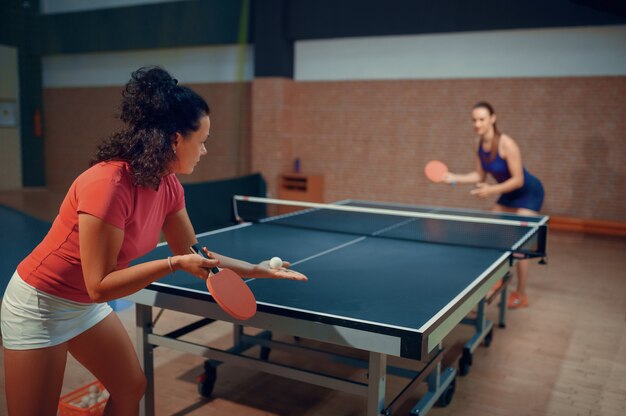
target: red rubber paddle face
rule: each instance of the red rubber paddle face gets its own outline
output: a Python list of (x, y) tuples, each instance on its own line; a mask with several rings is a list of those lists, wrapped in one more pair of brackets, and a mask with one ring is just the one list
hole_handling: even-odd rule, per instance
[[(226, 312), (230, 315), (239, 320), (245, 320), (249, 319), (255, 315), (257, 309), (256, 300), (250, 288), (240, 276), (230, 269), (219, 269), (215, 266), (206, 281), (207, 288), (218, 305)], [(210, 258), (207, 254), (197, 243), (190, 247), (191, 252), (202, 256), (206, 258)]]
[(241, 277), (231, 270), (227, 269), (222, 269), (217, 273), (210, 276), (206, 279), (207, 288), (219, 306), (230, 315), (239, 320), (245, 320), (249, 319), (255, 315), (257, 308), (256, 300), (251, 290)]
[(428, 179), (435, 183), (442, 182), (446, 176), (448, 172), (448, 168), (443, 162), (436, 160), (432, 160), (426, 164), (425, 169), (425, 174)]

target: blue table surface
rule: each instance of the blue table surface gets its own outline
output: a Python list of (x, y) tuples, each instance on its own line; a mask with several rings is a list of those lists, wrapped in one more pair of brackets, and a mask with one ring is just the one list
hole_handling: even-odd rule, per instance
[[(199, 242), (211, 251), (255, 263), (278, 256), (295, 264), (291, 267), (309, 276), (309, 282), (267, 279), (251, 279), (247, 280), (257, 300), (259, 309), (287, 315), (304, 314), (311, 319), (324, 318), (366, 323), (419, 331), (429, 320), (469, 286), (474, 284), (489, 268), (506, 260), (507, 247), (495, 248), (476, 247), (371, 236), (359, 236), (351, 233), (295, 228), (269, 222), (244, 225), (199, 236)], [(179, 271), (160, 280), (152, 289), (161, 290), (167, 285), (181, 293), (206, 294), (207, 301), (212, 301), (203, 280)], [(426, 220), (421, 227), (440, 234), (443, 241), (450, 240), (451, 235), (473, 233), (473, 240), (484, 238), (479, 230), (467, 230), (467, 224), (440, 225), (434, 226)], [(139, 261), (168, 257), (170, 253), (168, 246), (160, 246)], [(512, 227), (516, 230), (512, 239), (503, 243), (509, 245), (528, 237), (528, 228)], [(474, 213), (495, 218), (520, 218), (500, 214)], [(529, 217), (529, 221), (538, 222), (542, 217)], [(369, 206), (362, 201), (359, 206)], [(495, 238), (487, 236), (487, 242)]]

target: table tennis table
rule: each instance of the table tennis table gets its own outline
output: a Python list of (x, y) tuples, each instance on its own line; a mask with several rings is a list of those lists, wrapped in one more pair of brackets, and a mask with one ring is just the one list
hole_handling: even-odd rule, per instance
[[(292, 262), (292, 268), (309, 276), (308, 282), (267, 279), (246, 280), (257, 300), (257, 314), (247, 322), (238, 321), (220, 309), (206, 289), (205, 282), (180, 270), (126, 298), (136, 303), (137, 352), (148, 380), (147, 392), (142, 402), (141, 414), (155, 415), (153, 349), (160, 346), (206, 357), (204, 378), (198, 388), (202, 395), (209, 396), (217, 379), (216, 368), (222, 364), (241, 366), (361, 396), (367, 399), (367, 415), (393, 415), (420, 383), (427, 383), (427, 391), (411, 409), (411, 414), (424, 414), (434, 405), (446, 406), (452, 400), (457, 372), (456, 367), (443, 368), (444, 339), (458, 324), (470, 324), (475, 330), (470, 340), (465, 343), (459, 365), (461, 376), (469, 371), (475, 349), (482, 344), (490, 345), (494, 323), (486, 318), (488, 292), (501, 279), (506, 281), (515, 261), (526, 258), (545, 258), (548, 216), (525, 217), (480, 211), (351, 200), (330, 204), (316, 204), (248, 197), (235, 197), (234, 206), (250, 204), (260, 219), (197, 235), (199, 243), (213, 251), (254, 263), (277, 256)], [(367, 370), (365, 380), (343, 379), (334, 375), (298, 368), (272, 361), (269, 356), (273, 348), (306, 354), (334, 356), (319, 349), (306, 348), (301, 353), (297, 341), (302, 338), (326, 345), (348, 347), (366, 352), (368, 358), (360, 361), (345, 355), (338, 358)], [(218, 320), (233, 322), (233, 347), (222, 349), (178, 339), (183, 335)], [(166, 334), (156, 334), (153, 329), (153, 307), (196, 315), (199, 321)], [(385, 398), (387, 375), (399, 375), (408, 379), (406, 387), (393, 398)], [(416, 371), (387, 365), (390, 355), (417, 362), (422, 370)], [(139, 261), (166, 258), (170, 253), (167, 245), (161, 245)], [(506, 283), (500, 294), (499, 325), (504, 327), (506, 318)], [(275, 209), (286, 204), (302, 210), (279, 214)], [(286, 335), (295, 342), (278, 341), (272, 334)], [(258, 357), (250, 354), (250, 349), (260, 345)], [(248, 334), (244, 328), (256, 328), (258, 333)]]

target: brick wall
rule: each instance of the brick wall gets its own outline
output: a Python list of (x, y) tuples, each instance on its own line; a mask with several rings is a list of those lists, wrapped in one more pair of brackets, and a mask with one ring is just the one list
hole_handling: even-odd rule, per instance
[[(121, 96), (122, 86), (95, 88), (49, 88), (44, 91), (46, 185), (51, 191), (65, 192), (77, 175), (86, 169), (99, 141), (120, 127), (121, 123), (115, 117)], [(188, 176), (180, 176), (182, 182), (194, 182), (206, 180), (228, 178), (247, 173), (250, 169), (249, 144), (250, 132), (250, 84), (226, 83), (189, 85), (207, 100), (211, 109), (211, 137), (206, 145), (210, 153), (196, 168), (193, 174)]]
[(622, 161), (626, 159), (626, 77), (582, 77), (578, 78), (558, 78), (313, 82), (301, 82), (272, 78), (254, 80), (252, 90), (252, 168), (265, 174), (273, 194), (277, 192), (277, 176), (280, 171), (290, 170), (295, 157), (300, 157), (304, 172), (325, 174), (325, 201), (353, 198), (486, 209), (491, 207), (496, 198), (485, 201), (469, 196), (469, 186), (451, 187), (431, 184), (423, 176), (423, 166), (429, 159), (442, 159), (456, 172), (470, 171), (474, 165), (475, 140), (470, 115), (472, 104), (485, 99), (495, 106), (500, 130), (512, 136), (520, 145), (525, 166), (545, 183), (546, 197), (543, 212), (552, 215), (620, 221), (626, 221), (626, 167)]
[[(423, 166), (430, 159), (443, 159), (454, 172), (473, 170), (475, 144), (470, 115), (471, 106), (478, 100), (488, 100), (496, 107), (500, 129), (518, 140), (526, 167), (543, 181), (546, 191), (544, 214), (626, 222), (626, 105), (626, 77), (566, 78), (310, 82), (297, 82), (280, 78), (259, 78), (248, 84), (224, 83), (192, 85), (210, 103), (212, 124), (208, 157), (198, 165), (193, 175), (180, 178), (185, 182), (227, 178), (243, 173), (261, 171), (267, 180), (270, 192), (277, 196), (277, 177), (280, 172), (291, 170), (296, 157), (301, 159), (303, 172), (325, 174), (325, 201), (355, 198), (433, 205), (489, 209), (496, 198), (485, 201), (469, 196), (469, 186), (448, 187), (429, 183), (423, 176)], [(102, 88), (50, 88), (44, 92), (46, 173), (48, 188), (64, 192), (76, 176), (85, 168), (98, 140), (119, 127), (113, 116), (120, 97), (121, 86)]]

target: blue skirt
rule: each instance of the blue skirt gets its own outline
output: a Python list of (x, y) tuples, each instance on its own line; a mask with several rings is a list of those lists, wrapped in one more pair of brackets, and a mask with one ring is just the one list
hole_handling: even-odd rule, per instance
[(498, 200), (497, 203), (503, 206), (511, 208), (524, 208), (539, 212), (542, 206), (544, 198), (544, 189), (540, 180), (529, 173), (525, 172), (524, 179), (524, 186), (511, 192), (502, 194)]

